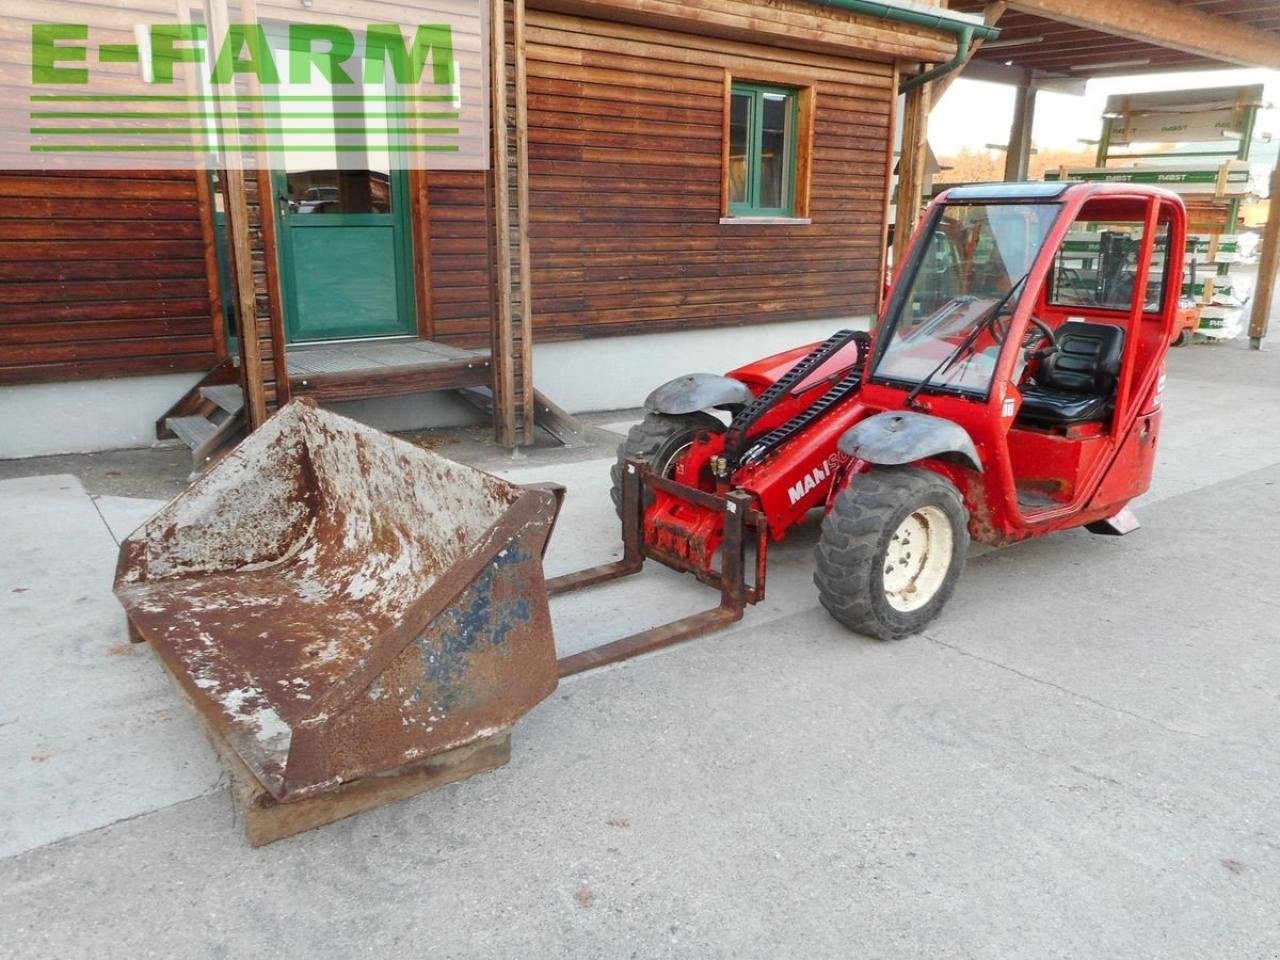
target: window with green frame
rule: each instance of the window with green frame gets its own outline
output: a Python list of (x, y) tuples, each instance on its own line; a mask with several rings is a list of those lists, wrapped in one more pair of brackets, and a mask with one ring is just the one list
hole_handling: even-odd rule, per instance
[(795, 89), (733, 81), (730, 94), (727, 167), (729, 214), (739, 217), (793, 217), (796, 213), (796, 160), (799, 119), (799, 92)]

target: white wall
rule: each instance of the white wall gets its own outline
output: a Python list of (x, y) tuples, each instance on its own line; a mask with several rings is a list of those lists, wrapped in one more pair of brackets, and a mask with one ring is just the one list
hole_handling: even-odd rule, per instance
[(391, 431), (415, 430), (430, 427), (447, 427), (486, 423), (489, 419), (476, 408), (453, 393), (437, 392), (407, 396), (379, 398), (330, 404), (325, 406), (335, 412), (382, 430)]
[[(863, 317), (579, 340), (536, 345), (534, 359), (535, 381), (541, 392), (572, 413), (639, 407), (651, 389), (690, 371), (720, 373), (756, 359), (825, 338), (841, 327), (867, 328), (870, 319)], [(0, 459), (148, 446), (155, 442), (154, 422), (200, 378), (195, 374), (184, 374), (0, 387)], [(406, 430), (483, 422), (477, 410), (452, 394), (437, 393), (334, 404), (333, 410), (384, 430)]]
[(535, 345), (534, 378), (539, 391), (571, 413), (639, 407), (652, 389), (680, 375), (696, 372), (721, 373), (760, 358), (822, 339), (842, 328), (868, 329), (870, 317), (845, 318), (556, 342)]
[(198, 373), (0, 387), (0, 459), (147, 446), (155, 442), (155, 422), (201, 378)]

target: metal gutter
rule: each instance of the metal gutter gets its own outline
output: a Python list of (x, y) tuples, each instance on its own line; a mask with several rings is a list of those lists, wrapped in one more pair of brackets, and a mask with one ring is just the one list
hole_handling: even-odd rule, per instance
[(987, 25), (973, 15), (959, 13), (942, 8), (927, 8), (918, 6), (885, 2), (881, 0), (807, 0), (815, 5), (831, 7), (857, 14), (868, 15), (922, 27), (936, 29), (958, 35), (968, 29), (971, 38), (978, 37), (987, 40), (995, 39), (999, 34), (998, 29)]
[(908, 78), (901, 83), (898, 93), (904, 93), (923, 84), (937, 79), (961, 67), (967, 62), (973, 39), (991, 40), (999, 36), (999, 30), (970, 15), (958, 13), (941, 8), (925, 8), (887, 3), (880, 0), (807, 0), (814, 4), (951, 33), (957, 37), (957, 52), (951, 60), (916, 76)]

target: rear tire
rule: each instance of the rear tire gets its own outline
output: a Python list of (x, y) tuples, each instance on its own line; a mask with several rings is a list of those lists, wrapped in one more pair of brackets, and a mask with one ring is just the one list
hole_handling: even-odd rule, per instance
[(939, 614), (954, 590), (969, 548), (968, 513), (956, 488), (941, 475), (919, 468), (880, 468), (855, 476), (849, 486), (840, 493), (824, 521), (816, 554), (815, 582), (822, 605), (837, 621), (858, 633), (884, 640), (898, 639), (919, 632)]
[(1192, 331), (1188, 328), (1184, 328), (1176, 339), (1173, 341), (1172, 346), (1177, 347), (1182, 347), (1190, 344), (1193, 336)]
[(671, 476), (675, 466), (683, 452), (700, 432), (721, 433), (726, 429), (721, 421), (707, 413), (697, 412), (683, 415), (669, 415), (648, 413), (641, 422), (630, 429), (625, 441), (619, 445), (617, 462), (611, 467), (611, 495), (616, 511), (621, 515), (621, 465), (626, 458), (637, 458), (646, 462), (655, 473), (661, 476)]

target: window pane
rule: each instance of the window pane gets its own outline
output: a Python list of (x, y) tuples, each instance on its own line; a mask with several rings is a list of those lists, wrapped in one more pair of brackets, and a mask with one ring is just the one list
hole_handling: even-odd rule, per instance
[(391, 213), (390, 175), (388, 170), (373, 170), (314, 169), (287, 172), (289, 212), (298, 214), (369, 213)]
[(748, 165), (749, 123), (751, 98), (749, 94), (733, 93), (731, 97), (729, 141), (729, 203), (748, 203)]
[[(1074, 223), (1058, 255), (1054, 277), (1053, 302), (1058, 305), (1123, 310), (1130, 310), (1134, 296), (1144, 225), (1137, 221), (1090, 222)], [(1153, 295), (1158, 303), (1162, 285), (1163, 249), (1157, 249), (1149, 281), (1149, 301)]]
[(758, 206), (762, 208), (781, 208), (788, 205), (787, 186), (791, 117), (791, 95), (764, 92), (762, 99), (761, 178)]
[[(990, 387), (1002, 347), (1002, 320), (995, 318), (990, 337), (979, 337), (976, 332), (993, 319), (986, 314), (1026, 276), (1026, 268), (1039, 254), (1061, 209), (1055, 204), (949, 204), (919, 253), (913, 251), (908, 284), (899, 313), (887, 318), (878, 335), (884, 344), (875, 371), (877, 375), (917, 383), (926, 377), (937, 387), (985, 394)], [(952, 364), (943, 366), (941, 362), (972, 336), (976, 350)], [(1007, 304), (1006, 318), (1016, 309), (1020, 297)]]

